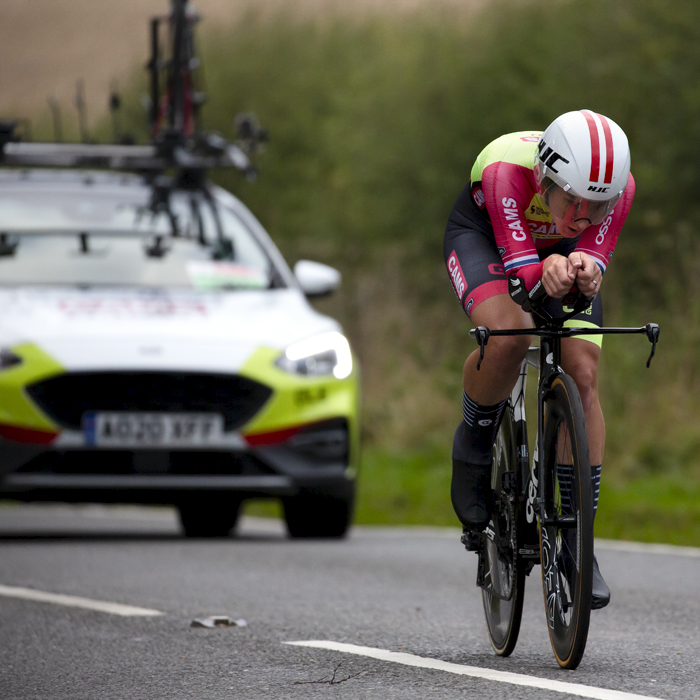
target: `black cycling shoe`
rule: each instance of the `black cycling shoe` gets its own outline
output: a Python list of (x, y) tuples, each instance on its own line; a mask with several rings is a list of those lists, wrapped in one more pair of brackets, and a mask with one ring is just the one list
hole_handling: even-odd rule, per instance
[(491, 464), (485, 465), (475, 465), (459, 460), (453, 459), (453, 468), (451, 488), (451, 499), (456, 514), (466, 530), (480, 532), (485, 528), (490, 519), (492, 501), (491, 478)]
[(603, 578), (600, 572), (598, 565), (597, 559), (594, 555), (593, 569), (592, 596), (591, 610), (603, 609), (610, 602), (611, 594), (610, 590)]
[(477, 529), (469, 528), (463, 525), (462, 535), (460, 539), (461, 542), (467, 551), (479, 552), (483, 550), (484, 546), (484, 543), (481, 531)]

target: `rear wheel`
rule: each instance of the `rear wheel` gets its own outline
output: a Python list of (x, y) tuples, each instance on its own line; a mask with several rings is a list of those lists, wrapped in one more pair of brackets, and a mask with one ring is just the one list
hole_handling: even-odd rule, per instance
[(283, 500), (285, 519), (290, 536), (294, 538), (340, 538), (345, 536), (350, 525), (352, 514), (353, 498), (346, 498), (307, 494), (303, 494)]
[(236, 498), (223, 499), (215, 496), (203, 496), (191, 497), (177, 505), (182, 528), (186, 537), (226, 537), (232, 529), (236, 526), (240, 511), (241, 501)]
[(551, 390), (553, 395), (546, 403), (545, 411), (543, 452), (544, 466), (544, 520), (540, 522), (540, 538), (544, 599), (551, 644), (557, 661), (562, 668), (572, 669), (577, 667), (584, 653), (589, 627), (592, 589), (593, 545), (593, 517), (589, 453), (586, 427), (580, 397), (574, 381), (565, 374), (554, 380)]
[[(494, 491), (494, 504), (493, 515), (485, 534), (484, 565), (484, 581), (482, 587), (482, 597), (489, 637), (494, 651), (501, 656), (509, 656), (516, 646), (522, 615), (525, 580), (525, 565), (518, 556), (517, 520), (518, 514), (515, 490), (516, 448), (510, 406), (506, 405), (504, 417), (494, 445), (494, 456), (492, 476), (492, 487)], [(504, 488), (504, 474), (510, 474), (505, 478), (511, 480), (509, 488)]]

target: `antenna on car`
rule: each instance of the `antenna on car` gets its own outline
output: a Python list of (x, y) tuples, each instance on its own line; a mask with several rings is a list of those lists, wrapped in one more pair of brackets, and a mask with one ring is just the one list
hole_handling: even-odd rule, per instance
[(115, 143), (126, 144), (133, 144), (135, 141), (132, 135), (123, 132), (121, 126), (120, 112), (122, 104), (121, 95), (119, 94), (116, 79), (111, 85), (109, 101), (109, 107), (112, 119), (114, 138)]
[(82, 143), (86, 144), (90, 142), (87, 125), (87, 108), (85, 98), (84, 80), (79, 80), (76, 85), (75, 105), (78, 112), (78, 124)]
[(48, 99), (49, 106), (52, 113), (52, 118), (54, 133), (54, 140), (59, 143), (63, 141), (63, 137), (61, 115), (60, 106), (58, 101), (54, 96), (50, 96)]

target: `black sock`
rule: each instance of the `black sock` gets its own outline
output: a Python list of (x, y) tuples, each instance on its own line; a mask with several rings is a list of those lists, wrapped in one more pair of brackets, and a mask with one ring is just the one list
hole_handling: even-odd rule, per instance
[(483, 465), (490, 464), (492, 457), (492, 448), (502, 417), (506, 400), (491, 406), (483, 406), (476, 403), (463, 392), (463, 421), (458, 427), (455, 433), (453, 447), (453, 458), (472, 464)]
[(571, 491), (573, 475), (573, 465), (557, 464), (557, 475), (561, 499), (562, 513), (570, 513), (571, 509)]
[[(571, 485), (573, 474), (573, 465), (569, 465), (557, 464), (557, 474), (561, 498), (562, 510), (565, 512), (570, 512), (571, 506)], [(591, 465), (591, 482), (593, 503), (594, 515), (594, 520), (597, 510), (598, 503), (602, 465)]]
[(599, 498), (600, 484), (602, 464), (598, 464), (600, 465), (591, 466), (592, 487), (593, 491), (593, 499), (594, 519), (597, 512), (598, 502)]

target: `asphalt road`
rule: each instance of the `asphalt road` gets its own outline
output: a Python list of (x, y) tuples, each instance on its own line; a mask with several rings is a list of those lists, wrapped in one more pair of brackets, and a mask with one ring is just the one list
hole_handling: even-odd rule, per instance
[[(594, 613), (586, 653), (579, 669), (568, 673), (557, 667), (547, 637), (538, 567), (528, 580), (524, 618), (518, 647), (508, 660), (493, 655), (486, 635), (479, 590), (475, 587), (476, 557), (463, 551), (456, 530), (393, 528), (355, 528), (346, 541), (289, 541), (280, 522), (244, 518), (238, 537), (209, 542), (180, 539), (174, 512), (164, 509), (45, 506), (0, 506), (0, 696), (1, 700), (148, 698), (215, 700), (226, 698), (421, 698), (596, 698), (624, 700), (633, 694), (670, 700), (700, 700), (700, 550), (646, 547), (598, 542), (597, 559), (614, 595), (610, 607)], [(248, 625), (212, 629), (191, 627), (192, 620), (213, 615), (245, 620)], [(290, 645), (285, 642), (324, 642), (311, 646)], [(138, 606), (142, 613), (113, 605)], [(79, 597), (50, 599), (49, 594)]]

